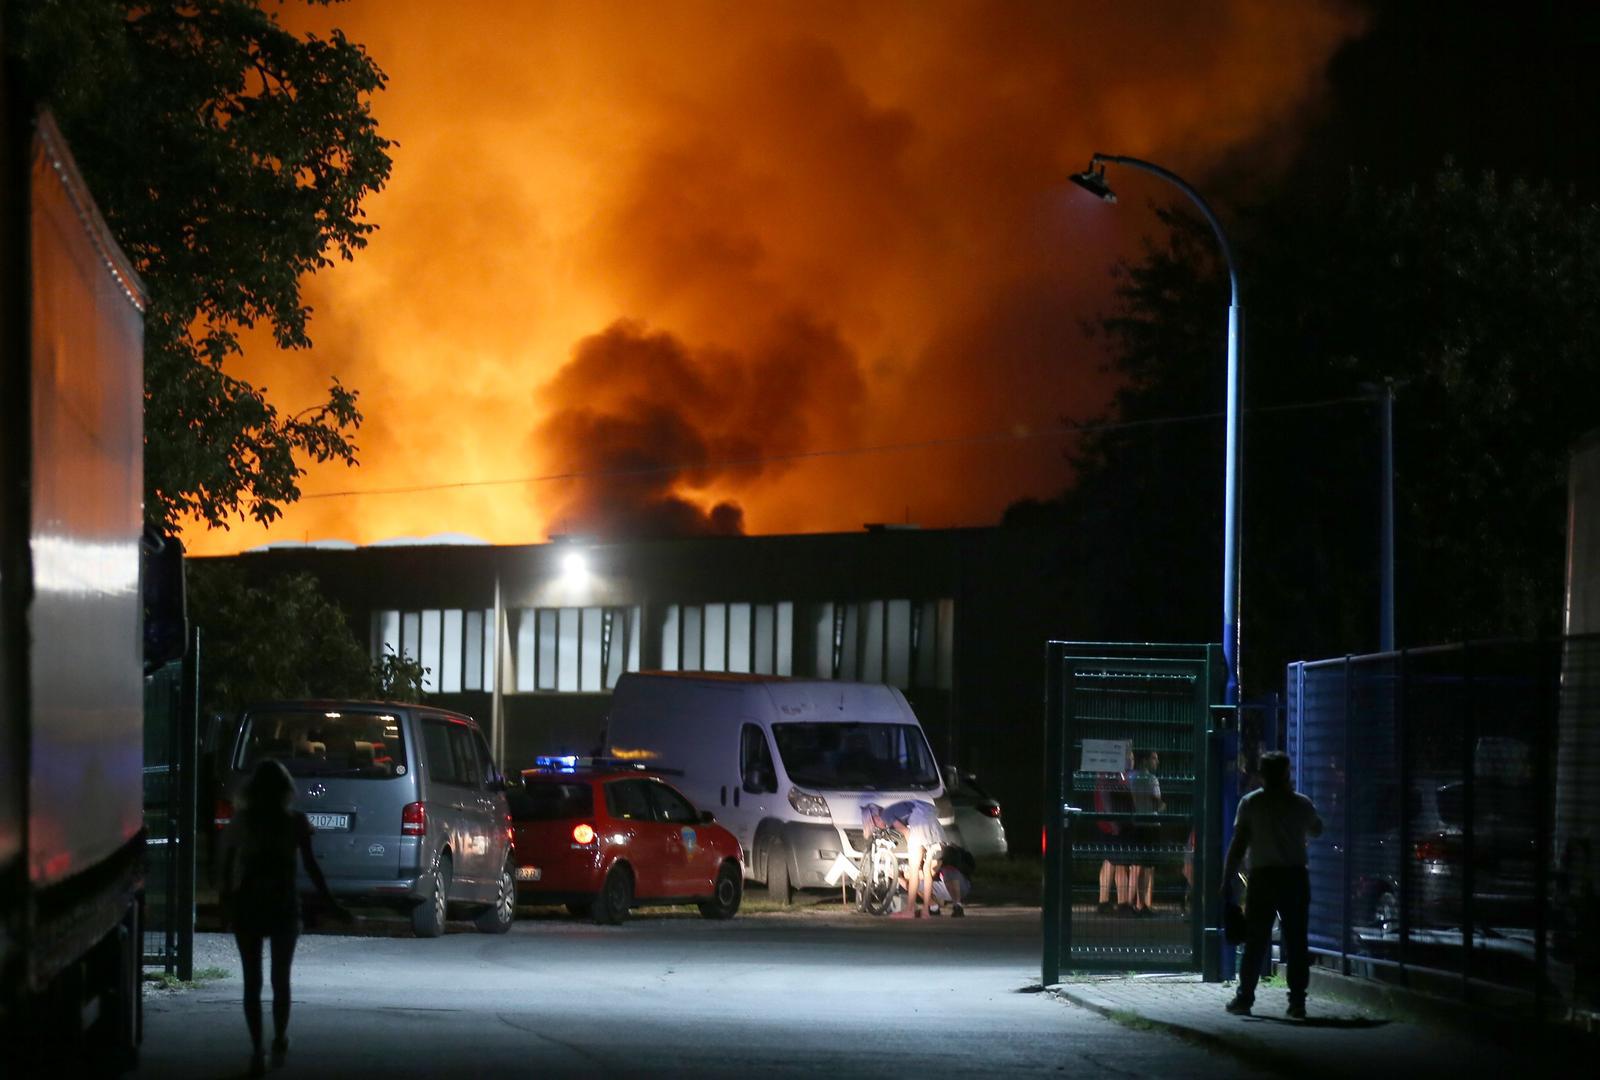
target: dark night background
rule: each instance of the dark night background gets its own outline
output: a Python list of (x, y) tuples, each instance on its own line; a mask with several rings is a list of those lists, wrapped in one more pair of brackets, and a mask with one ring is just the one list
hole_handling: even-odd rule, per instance
[[(1600, 336), (1597, 332), (1596, 120), (1600, 118), (1600, 8), (1545, 2), (1510, 11), (1498, 4), (1372, 3), (1368, 33), (1343, 47), (1330, 64), (1330, 95), (1286, 166), (1275, 167), (1288, 131), (1269, 136), (1197, 183), (1224, 217), (1243, 275), (1245, 403), (1242, 654), (1247, 693), (1279, 689), (1286, 660), (1377, 650), (1380, 453), (1378, 411), (1366, 388), (1386, 378), (1402, 380), (1395, 409), (1398, 646), (1471, 638), (1547, 634), (1560, 629), (1566, 455), (1574, 439), (1600, 423)], [(1182, 207), (1163, 208), (1143, 258), (1119, 268), (1119, 298), (1089, 329), (1105, 340), (1124, 385), (1102, 428), (1087, 434), (1076, 457), (1082, 482), (1055, 502), (1014, 505), (1008, 521), (1059, 524), (1067, 540), (1054, 588), (1082, 624), (1053, 628), (1060, 636), (1123, 640), (1218, 640), (1225, 280), (1209, 230)]]

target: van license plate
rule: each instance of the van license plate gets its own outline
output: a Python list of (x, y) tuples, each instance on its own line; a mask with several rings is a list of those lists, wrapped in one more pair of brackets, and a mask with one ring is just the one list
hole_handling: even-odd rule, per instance
[(318, 813), (311, 813), (306, 815), (314, 829), (325, 831), (348, 831), (350, 827), (350, 815), (346, 814)]

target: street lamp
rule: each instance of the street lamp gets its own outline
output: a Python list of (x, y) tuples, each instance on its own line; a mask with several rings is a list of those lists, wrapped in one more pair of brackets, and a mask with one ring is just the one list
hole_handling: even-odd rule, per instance
[(1124, 165), (1150, 173), (1175, 185), (1196, 205), (1213, 230), (1227, 266), (1231, 288), (1227, 342), (1225, 482), (1222, 620), (1222, 651), (1228, 674), (1225, 703), (1236, 706), (1241, 698), (1239, 659), (1240, 531), (1242, 500), (1242, 439), (1240, 334), (1242, 319), (1239, 280), (1232, 250), (1221, 224), (1207, 202), (1182, 178), (1160, 166), (1135, 158), (1094, 153), (1088, 169), (1071, 177), (1072, 182), (1110, 204), (1118, 200), (1104, 178), (1106, 164)]

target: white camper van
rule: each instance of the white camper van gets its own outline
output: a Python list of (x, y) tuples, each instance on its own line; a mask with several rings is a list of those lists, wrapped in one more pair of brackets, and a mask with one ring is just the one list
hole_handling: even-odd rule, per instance
[(786, 904), (795, 888), (826, 888), (825, 877), (841, 853), (854, 859), (861, 845), (860, 804), (868, 801), (886, 805), (906, 798), (934, 802), (947, 829), (953, 829), (953, 808), (945, 797), (941, 774), (919, 722), (899, 690), (886, 685), (693, 672), (623, 674), (615, 690), (607, 730), (608, 754), (674, 773), (675, 784), (702, 810), (708, 810), (741, 841), (746, 878), (766, 883), (770, 896)]

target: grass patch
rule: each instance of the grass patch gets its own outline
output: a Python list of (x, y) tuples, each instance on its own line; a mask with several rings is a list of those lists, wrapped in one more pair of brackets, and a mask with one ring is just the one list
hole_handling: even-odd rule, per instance
[[(800, 912), (813, 908), (830, 909), (834, 911), (855, 910), (841, 907), (835, 895), (819, 900), (812, 896), (802, 895), (791, 905), (785, 906), (767, 898), (765, 889), (745, 893), (741, 901), (738, 916)], [(632, 916), (648, 918), (689, 918), (698, 919), (702, 917), (695, 904), (655, 905), (646, 903), (632, 909)], [(572, 915), (562, 905), (519, 905), (517, 910), (519, 918), (584, 922), (588, 917)]]
[(1136, 1030), (1147, 1031), (1156, 1029), (1158, 1025), (1138, 1014), (1125, 1010), (1116, 1009), (1109, 1012), (1109, 1018), (1121, 1025)]
[(803, 901), (798, 904), (784, 905), (763, 896), (759, 897), (753, 897), (747, 894), (741, 901), (740, 914), (764, 914), (792, 912), (805, 909), (816, 905), (808, 904)]
[(993, 859), (977, 860), (973, 879), (977, 887), (988, 884), (1042, 887), (1043, 877), (1043, 860), (1037, 857), (1011, 857), (1003, 859)]
[(190, 990), (197, 988), (205, 982), (228, 978), (231, 973), (225, 969), (215, 966), (198, 969), (191, 980), (184, 980), (171, 973), (165, 972), (144, 974), (144, 981), (153, 984), (160, 989), (169, 991)]

